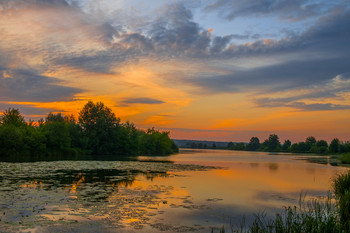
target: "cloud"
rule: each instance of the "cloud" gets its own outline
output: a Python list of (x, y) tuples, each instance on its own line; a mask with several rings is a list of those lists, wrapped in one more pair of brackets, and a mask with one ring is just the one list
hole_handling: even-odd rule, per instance
[(348, 110), (350, 109), (350, 105), (343, 105), (328, 103), (313, 103), (309, 104), (302, 102), (284, 102), (277, 99), (273, 99), (263, 98), (258, 100), (257, 99), (256, 104), (260, 107), (270, 107), (268, 108), (275, 107), (288, 107), (300, 110), (301, 111), (323, 111), (342, 110)]
[(122, 102), (123, 106), (127, 106), (131, 104), (161, 104), (166, 102), (160, 100), (149, 98), (145, 98), (145, 97), (143, 98), (128, 98), (123, 100)]
[(82, 91), (81, 89), (69, 87), (61, 86), (57, 79), (37, 74), (32, 70), (8, 70), (0, 69), (0, 101), (11, 101), (34, 102), (43, 102), (62, 101), (66, 101), (74, 99), (74, 95)]
[(244, 70), (238, 69), (230, 72), (229, 74), (205, 77), (197, 77), (186, 80), (191, 83), (192, 81), (193, 85), (202, 87), (203, 91), (207, 91), (208, 93), (229, 92), (243, 92), (250, 90), (261, 93), (281, 91), (304, 87), (319, 82), (325, 82), (336, 76), (340, 73), (345, 73), (349, 71), (348, 60), (340, 59), (333, 59), (323, 58), (325, 59), (314, 60), (288, 61), (281, 64), (277, 64)]
[(153, 44), (156, 50), (162, 52), (170, 52), (176, 54), (175, 55), (179, 53), (191, 55), (195, 54), (200, 55), (204, 53), (210, 44), (210, 33), (206, 30), (201, 29), (199, 25), (193, 21), (193, 16), (191, 11), (181, 4), (167, 6), (164, 14), (151, 24), (151, 29), (147, 33)]
[[(323, 103), (329, 99), (336, 99), (343, 102), (347, 101), (342, 97), (350, 93), (350, 77), (347, 73), (343, 75), (338, 75), (334, 78), (330, 80), (309, 86), (292, 91), (293, 94), (286, 97), (280, 98), (269, 98), (263, 97), (254, 99), (253, 102), (259, 107), (288, 107), (298, 109), (302, 111), (314, 111), (337, 110), (343, 110), (350, 109), (350, 105), (346, 104)], [(307, 104), (305, 101), (312, 102)], [(322, 104), (317, 102), (322, 101)]]
[(235, 0), (231, 1), (221, 0), (217, 0), (212, 4), (206, 6), (206, 11), (217, 11), (219, 15), (229, 20), (232, 20), (238, 17), (251, 16), (261, 15), (259, 16), (276, 15), (281, 18), (289, 20), (299, 20), (323, 14), (338, 5), (341, 5), (345, 3), (345, 1), (336, 1), (324, 3), (322, 2), (317, 2), (309, 0), (269, 0), (265, 1), (245, 0)]
[[(0, 4), (1, 13), (0, 16), (0, 27), (1, 33), (0, 52), (11, 58), (11, 68), (24, 69), (29, 68), (44, 72), (48, 69), (52, 69), (56, 65), (63, 65), (58, 62), (69, 57), (73, 58), (78, 57), (95, 57), (96, 53), (108, 49), (113, 38), (118, 32), (112, 26), (93, 17), (86, 15), (79, 9), (66, 3), (64, 0), (18, 1), (6, 1)], [(66, 62), (71, 62), (68, 58)]]
[(65, 111), (51, 108), (43, 108), (37, 107), (33, 105), (14, 104), (13, 104), (1, 103), (0, 104), (0, 111), (5, 111), (5, 110), (10, 108), (19, 109), (19, 110), (21, 114), (29, 117), (32, 116), (36, 116), (31, 119), (38, 118), (37, 116), (41, 116), (42, 117), (46, 116), (49, 112), (63, 112)]
[[(220, 61), (226, 56), (226, 60), (232, 59), (232, 69), (228, 66), (221, 72), (217, 74), (201, 75), (185, 79), (185, 81), (190, 83), (194, 86), (202, 88), (202, 93), (237, 92), (244, 92), (248, 90), (252, 90), (258, 93), (274, 92), (299, 88), (312, 85), (318, 83), (330, 81), (333, 77), (350, 72), (350, 47), (347, 45), (350, 40), (350, 30), (348, 26), (350, 23), (350, 10), (341, 10), (323, 18), (315, 25), (300, 35), (278, 41), (264, 41), (260, 40), (250, 44), (230, 47), (222, 51)], [(240, 61), (232, 58), (249, 58), (256, 62), (263, 62), (267, 58), (276, 60), (273, 63), (250, 67), (245, 67), (233, 66)]]
[[(133, 31), (128, 26), (104, 20), (81, 10), (78, 5), (61, 0), (36, 0), (18, 1), (7, 1), (1, 5), (0, 26), (2, 37), (0, 44), (0, 60), (2, 68), (12, 78), (6, 78), (4, 74), (0, 80), (0, 101), (19, 101), (28, 100), (45, 102), (70, 99), (82, 90), (75, 88), (61, 86), (56, 79), (46, 76), (48, 72), (67, 67), (73, 67), (98, 74), (109, 73), (118, 74), (122, 65), (134, 63), (139, 60), (153, 58), (159, 61), (180, 60), (200, 64), (199, 67), (214, 67), (209, 73), (197, 69), (189, 74), (185, 73), (176, 82), (201, 88), (201, 94), (228, 92), (232, 93), (252, 91), (257, 95), (257, 99), (264, 94), (294, 90), (311, 86), (315, 83), (326, 83), (336, 76), (349, 72), (350, 53), (349, 40), (350, 12), (348, 8), (335, 9), (332, 4), (326, 7), (317, 3), (313, 9), (311, 2), (305, 0), (291, 1), (224, 1), (218, 0), (206, 9), (225, 11), (225, 16), (232, 19), (237, 16), (245, 16), (256, 13), (267, 14), (272, 13), (280, 15), (290, 12), (286, 17), (297, 18), (310, 13), (314, 14), (326, 11), (325, 17), (320, 18), (316, 24), (300, 34), (291, 34), (281, 40), (261, 39), (250, 43), (240, 44), (233, 44), (234, 39), (253, 39), (261, 36), (250, 33), (221, 36), (214, 36), (211, 31), (201, 27), (194, 19), (192, 11), (181, 3), (169, 5), (158, 11), (158, 16), (142, 22), (143, 27)], [(340, 87), (336, 89), (328, 89), (323, 92), (311, 92), (287, 101), (289, 103), (310, 103), (303, 100), (322, 96), (337, 97), (337, 92), (346, 91)], [(130, 98), (123, 101), (124, 105), (137, 104), (160, 104), (165, 102), (160, 100), (147, 98)], [(250, 66), (248, 59), (261, 64), (257, 66)], [(227, 12), (234, 9), (236, 15), (230, 17)], [(277, 61), (269, 64), (263, 63), (269, 58)], [(241, 67), (240, 59), (246, 59)], [(175, 73), (183, 68), (176, 67)], [(331, 108), (340, 108), (332, 104)], [(170, 78), (164, 83), (171, 82)]]

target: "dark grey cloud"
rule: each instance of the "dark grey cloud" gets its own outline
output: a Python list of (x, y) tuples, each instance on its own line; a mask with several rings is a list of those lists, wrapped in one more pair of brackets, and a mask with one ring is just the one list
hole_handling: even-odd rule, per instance
[(59, 6), (63, 7), (68, 6), (70, 5), (64, 0), (2, 0), (0, 3), (0, 11), (1, 9), (5, 10), (12, 9), (16, 9), (24, 7), (35, 6), (42, 6), (40, 7), (47, 6)]
[(260, 40), (247, 44), (233, 44), (232, 39), (259, 39), (261, 35), (251, 33), (241, 34), (232, 34), (224, 36), (212, 36), (210, 32), (200, 27), (199, 24), (193, 21), (192, 12), (181, 4), (168, 6), (164, 14), (155, 21), (151, 23), (150, 28), (142, 33), (124, 34), (122, 42), (130, 45), (131, 51), (145, 55), (154, 54), (160, 56), (184, 56), (188, 58), (193, 58), (205, 60), (212, 59), (227, 59), (235, 57), (265, 55), (284, 54), (294, 52), (327, 53), (335, 51), (345, 55), (350, 49), (348, 49), (350, 17), (350, 8), (335, 9), (318, 20), (316, 24), (311, 27), (301, 34), (289, 33), (288, 37), (278, 40)]
[(10, 70), (0, 69), (0, 101), (7, 101), (38, 102), (67, 101), (73, 99), (74, 95), (82, 91), (81, 89), (69, 87), (61, 86), (57, 79), (51, 77), (43, 76), (38, 74), (34, 71), (30, 70)]
[(64, 112), (63, 110), (50, 108), (43, 108), (37, 107), (33, 105), (12, 104), (5, 103), (0, 103), (0, 111), (2, 111), (2, 112), (10, 108), (16, 109), (20, 109), (19, 110), (21, 114), (26, 116), (37, 115), (41, 115), (42, 117), (46, 116), (49, 112)]
[(192, 55), (193, 54), (203, 54), (209, 46), (211, 41), (209, 32), (205, 30), (201, 29), (199, 25), (193, 21), (193, 16), (191, 11), (187, 9), (181, 4), (169, 5), (163, 16), (158, 18), (152, 25), (147, 35), (150, 39), (156, 50), (162, 52), (170, 52), (175, 54), (175, 55), (179, 53)]
[(278, 41), (258, 41), (249, 45), (242, 45), (227, 49), (221, 53), (221, 58), (244, 57), (264, 60), (265, 56), (272, 58), (275, 56), (283, 56), (277, 64), (269, 65), (246, 69), (236, 69), (228, 70), (226, 75), (213, 75), (204, 77), (200, 76), (185, 80), (196, 86), (201, 87), (204, 93), (234, 92), (243, 92), (249, 90), (254, 90), (258, 93), (264, 93), (302, 88), (315, 84), (330, 81), (336, 76), (350, 72), (350, 48), (349, 44), (350, 38), (350, 9), (336, 11), (329, 15), (320, 19), (317, 24), (310, 28), (301, 35)]
[(186, 80), (197, 86), (201, 87), (205, 90), (213, 93), (218, 92), (244, 92), (248, 89), (262, 93), (274, 91), (280, 91), (309, 86), (319, 82), (326, 82), (331, 80), (339, 74), (350, 72), (349, 59), (343, 58), (336, 58), (332, 59), (324, 58), (323, 59), (315, 60), (288, 61), (283, 63), (260, 67), (247, 70), (237, 70), (230, 73), (231, 74), (206, 77), (197, 77)]
[(159, 100), (151, 98), (147, 98), (143, 97), (145, 98), (128, 98), (123, 100), (122, 103), (123, 105), (138, 104), (161, 104), (166, 102)]
[[(236, 36), (232, 35), (227, 35), (229, 36), (219, 37), (215, 37), (212, 42), (212, 45), (210, 49), (210, 52), (214, 54), (216, 53), (220, 53), (225, 50), (227, 46), (228, 46), (230, 42), (233, 38), (237, 38), (237, 34)], [(239, 39), (241, 39), (240, 37)]]
[(238, 17), (250, 16), (254, 16), (258, 15), (262, 16), (267, 15), (276, 15), (284, 19), (293, 20), (299, 20), (310, 17), (314, 16), (318, 16), (327, 12), (335, 7), (346, 3), (346, 1), (344, 0), (323, 2), (319, 1), (305, 0), (264, 0), (260, 1), (252, 0), (234, 0), (230, 1), (224, 0), (217, 0), (212, 4), (207, 6), (205, 10), (212, 11), (218, 11), (219, 15), (229, 20), (232, 20)]
[(131, 58), (135, 59), (135, 55), (128, 50), (120, 49), (113, 49), (106, 51), (100, 51), (93, 54), (68, 54), (61, 57), (55, 57), (51, 59), (51, 63), (58, 65), (63, 65), (67, 66), (80, 68), (86, 71), (90, 72), (103, 73), (107, 74), (112, 72), (110, 67), (115, 67), (115, 65), (126, 61)]
[(269, 107), (267, 108), (276, 107), (287, 107), (296, 109), (302, 111), (322, 111), (343, 110), (348, 110), (350, 109), (350, 105), (344, 105), (328, 103), (314, 103), (308, 104), (304, 102), (287, 102), (276, 99), (262, 98), (255, 101), (258, 107)]
[[(346, 104), (338, 104), (326, 103), (324, 102), (331, 98), (333, 99), (344, 100), (342, 95), (350, 92), (350, 77), (348, 73), (343, 75), (339, 75), (331, 80), (315, 84), (296, 91), (294, 95), (288, 97), (280, 98), (256, 98), (252, 101), (259, 107), (288, 107), (297, 109), (303, 111), (314, 111), (337, 110), (343, 110), (350, 109), (350, 105)], [(305, 103), (304, 100), (308, 100), (314, 102), (310, 104)]]
[(301, 34), (292, 34), (288, 37), (278, 40), (259, 40), (249, 44), (244, 44), (230, 47), (222, 53), (222, 56), (227, 58), (230, 57), (250, 56), (263, 55), (272, 55), (293, 53), (300, 52), (312, 54), (317, 54), (321, 57), (323, 56), (340, 57), (344, 56), (348, 57), (350, 47), (348, 42), (350, 39), (349, 27), (350, 23), (350, 8), (338, 9), (319, 19), (316, 24), (309, 28)]
[(100, 36), (105, 37), (107, 42), (111, 34), (113, 38), (108, 45), (110, 49), (102, 51), (97, 51), (96, 53), (80, 54), (68, 54), (62, 57), (55, 57), (51, 60), (56, 64), (73, 66), (85, 69), (89, 71), (109, 73), (111, 68), (127, 60), (136, 60), (143, 57), (154, 57), (167, 59), (177, 57), (203, 59), (221, 57), (233, 39), (241, 39), (249, 37), (251, 35), (241, 35), (235, 34), (224, 36), (212, 36), (210, 32), (200, 27), (198, 23), (194, 22), (192, 12), (182, 4), (174, 4), (166, 7), (162, 15), (159, 17), (141, 32), (123, 33), (119, 31), (107, 30), (103, 30), (106, 34)]

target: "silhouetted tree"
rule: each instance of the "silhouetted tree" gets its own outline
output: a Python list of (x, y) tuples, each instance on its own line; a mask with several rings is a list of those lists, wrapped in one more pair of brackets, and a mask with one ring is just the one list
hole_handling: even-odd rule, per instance
[(329, 152), (334, 153), (335, 153), (339, 152), (339, 148), (340, 142), (338, 138), (336, 138), (332, 140), (329, 146)]
[(1, 117), (0, 120), (1, 124), (5, 126), (12, 125), (16, 127), (26, 126), (26, 123), (23, 116), (20, 113), (18, 109), (10, 108), (6, 110), (5, 111)]
[(287, 139), (288, 140), (285, 140), (283, 145), (282, 148), (284, 151), (288, 151), (288, 150), (291, 146), (291, 141)]
[(316, 141), (315, 137), (311, 136), (310, 136), (306, 138), (305, 142), (307, 146), (306, 151), (308, 152), (310, 151), (312, 147), (316, 145)]
[(305, 141), (306, 143), (311, 145), (316, 144), (316, 140), (315, 137), (311, 136), (310, 136), (308, 137), (307, 137)]
[(33, 122), (27, 124), (17, 109), (7, 109), (0, 118), (0, 156), (17, 156), (21, 157), (25, 156), (45, 158), (43, 156), (53, 155), (58, 159), (66, 159), (76, 154), (105, 155), (165, 155), (178, 152), (178, 148), (174, 141), (169, 138), (169, 132), (162, 132), (158, 131), (153, 128), (146, 131), (137, 129), (133, 124), (128, 122), (121, 124), (119, 118), (115, 117), (113, 112), (101, 102), (94, 103), (90, 101), (84, 106), (79, 115), (79, 123), (77, 124), (73, 115), (64, 116), (60, 113), (49, 113), (45, 120), (41, 119), (35, 127)]
[(328, 147), (328, 145), (327, 141), (323, 140), (318, 140), (316, 144), (317, 147), (323, 147), (321, 146)]
[(93, 155), (104, 155), (116, 153), (115, 152), (117, 144), (114, 131), (118, 126), (119, 128), (120, 119), (115, 116), (111, 109), (107, 107), (101, 102), (94, 103), (90, 100), (82, 109), (79, 114), (79, 123), (82, 128), (84, 136), (86, 136), (88, 140), (88, 148)]
[(233, 148), (233, 150), (245, 150), (246, 148), (245, 144), (243, 143), (236, 143)]
[(309, 147), (307, 143), (305, 142), (298, 142), (300, 143), (295, 143), (292, 145), (290, 150), (293, 152), (300, 153), (304, 153), (309, 152)]
[(318, 140), (315, 145), (311, 147), (310, 152), (315, 153), (326, 153), (328, 149), (328, 143), (324, 140)]
[(269, 151), (274, 151), (278, 150), (279, 147), (280, 149), (280, 143), (279, 138), (276, 134), (273, 134), (269, 135), (268, 143), (268, 147)]
[(66, 154), (68, 155), (70, 154), (71, 144), (71, 139), (69, 130), (68, 125), (64, 120), (64, 118), (61, 113), (54, 114), (50, 112), (46, 118), (46, 122), (44, 126), (44, 130), (46, 138), (47, 144), (46, 144), (48, 151), (49, 149), (49, 154), (56, 155)]
[(61, 123), (65, 122), (65, 117), (60, 113), (55, 114), (51, 112), (50, 112), (46, 118), (46, 122), (50, 122), (48, 123), (55, 122), (63, 122)]
[(249, 140), (251, 141), (247, 144), (247, 150), (251, 151), (255, 151), (259, 149), (260, 145), (260, 141), (259, 138), (255, 137), (253, 137)]

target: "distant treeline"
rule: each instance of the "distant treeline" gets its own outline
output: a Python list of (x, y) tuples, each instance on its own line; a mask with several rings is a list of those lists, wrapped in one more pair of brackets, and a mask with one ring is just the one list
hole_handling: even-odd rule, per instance
[(226, 147), (217, 147), (216, 143), (215, 142), (213, 143), (198, 142), (200, 143), (193, 142), (191, 143), (192, 142), (187, 142), (183, 147), (183, 148), (187, 148), (204, 149), (223, 149)]
[(64, 116), (60, 113), (49, 113), (46, 119), (42, 119), (38, 122), (25, 122), (24, 118), (20, 113), (18, 109), (7, 109), (0, 118), (0, 156), (3, 157), (9, 156), (43, 158), (43, 157), (70, 158), (77, 155), (90, 155), (94, 158), (107, 155), (115, 156), (134, 155), (166, 155), (178, 152), (178, 148), (175, 144), (169, 137), (169, 132), (161, 132), (154, 129), (154, 128), (146, 130), (137, 129), (134, 124), (129, 122), (123, 123), (115, 115), (112, 111), (101, 102), (94, 103), (89, 101), (80, 112), (77, 120), (73, 115)]
[(282, 152), (305, 153), (315, 153), (319, 154), (334, 153), (346, 153), (350, 152), (350, 141), (342, 142), (336, 138), (332, 140), (329, 145), (326, 140), (316, 140), (314, 136), (307, 137), (305, 141), (292, 144), (290, 140), (285, 140), (283, 144), (280, 142), (279, 137), (275, 134), (271, 134), (268, 139), (264, 140), (261, 144), (258, 137), (252, 137), (249, 143), (234, 143), (230, 142), (227, 147), (228, 149), (235, 150), (259, 151), (274, 152)]

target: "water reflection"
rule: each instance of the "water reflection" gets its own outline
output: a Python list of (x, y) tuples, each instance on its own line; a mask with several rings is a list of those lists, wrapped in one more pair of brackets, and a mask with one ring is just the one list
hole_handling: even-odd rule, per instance
[(268, 215), (281, 210), (283, 206), (297, 204), (302, 191), (315, 198), (326, 194), (330, 186), (330, 178), (342, 168), (304, 162), (306, 160), (295, 160), (296, 156), (284, 156), (245, 152), (210, 150), (191, 150), (167, 158), (159, 157), (138, 157), (139, 161), (63, 161), (20, 163), (0, 163), (0, 210), (1, 232), (35, 231), (42, 232), (70, 232), (74, 230), (81, 232), (190, 232), (210, 232), (211, 227), (220, 227), (229, 220), (238, 224), (244, 215), (248, 217), (260, 211), (265, 211)]
[(272, 172), (276, 172), (278, 169), (278, 164), (276, 163), (269, 163), (268, 166), (270, 171)]
[(16, 163), (0, 163), (0, 207), (2, 215), (0, 220), (3, 225), (0, 232), (17, 232), (23, 229), (28, 230), (33, 229), (41, 232), (66, 231), (66, 227), (72, 224), (78, 229), (86, 229), (86, 224), (91, 226), (87, 232), (97, 232), (103, 226), (109, 226), (106, 231), (130, 227), (137, 229), (142, 229), (152, 216), (162, 214), (162, 211), (158, 211), (158, 207), (168, 205), (167, 197), (183, 198), (181, 190), (170, 185), (159, 185), (153, 184), (159, 179), (178, 177), (174, 172), (206, 170), (213, 168), (197, 165), (178, 165), (171, 162), (156, 161), (152, 162), (147, 161), (57, 161), (55, 162)]

